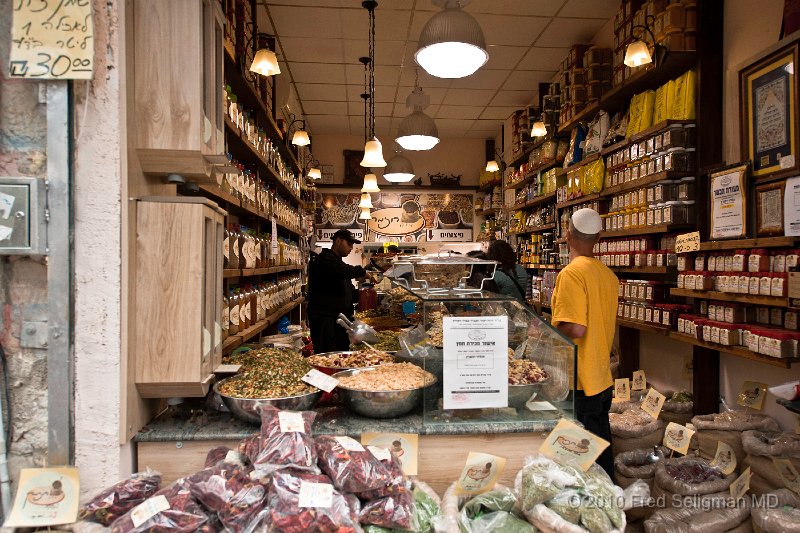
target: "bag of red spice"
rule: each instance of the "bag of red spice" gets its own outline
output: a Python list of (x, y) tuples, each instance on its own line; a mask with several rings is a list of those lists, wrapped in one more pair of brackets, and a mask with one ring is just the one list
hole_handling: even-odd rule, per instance
[(317, 471), (317, 456), (311, 431), (312, 424), (316, 416), (315, 412), (306, 411), (302, 412), (288, 411), (281, 411), (271, 407), (262, 408), (262, 423), (259, 440), (259, 450), (255, 458), (250, 458), (259, 476), (268, 476), (278, 469), (289, 467)]
[(129, 478), (121, 481), (97, 494), (93, 499), (80, 508), (79, 519), (100, 523), (107, 526), (134, 507), (143, 502), (158, 491), (161, 481), (161, 474), (150, 469), (146, 471), (134, 474)]
[(211, 523), (210, 518), (195, 500), (188, 489), (182, 483), (182, 479), (171, 486), (160, 491), (116, 520), (111, 527), (111, 533), (188, 533), (192, 532), (213, 533), (217, 530)]
[(316, 449), (321, 470), (329, 476), (338, 490), (351, 493), (360, 493), (384, 488), (390, 483), (390, 474), (386, 467), (369, 451), (357, 441), (349, 437), (344, 436), (322, 435), (316, 438)]

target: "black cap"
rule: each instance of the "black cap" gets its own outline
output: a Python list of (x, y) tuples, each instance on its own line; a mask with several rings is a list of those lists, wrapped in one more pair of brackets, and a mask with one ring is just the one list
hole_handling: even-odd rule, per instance
[(337, 230), (332, 236), (330, 240), (334, 241), (338, 238), (344, 239), (348, 241), (352, 244), (360, 244), (362, 241), (355, 238), (352, 232), (346, 229)]

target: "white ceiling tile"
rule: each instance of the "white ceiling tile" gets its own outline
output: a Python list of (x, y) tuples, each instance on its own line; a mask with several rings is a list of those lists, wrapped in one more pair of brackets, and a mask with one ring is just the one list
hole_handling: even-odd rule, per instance
[[(376, 116), (390, 117), (396, 104), (391, 102), (381, 103), (376, 102), (375, 109)], [(348, 114), (356, 116), (364, 116), (364, 111), (363, 100), (356, 102), (348, 102)]]
[(543, 82), (549, 82), (556, 72), (528, 71), (516, 71), (511, 73), (508, 79), (502, 87), (505, 90), (523, 90), (533, 92), (538, 92), (538, 83)]
[(474, 123), (474, 119), (437, 119), (437, 128), (442, 132), (452, 132), (456, 131), (463, 132), (467, 131), (472, 125)]
[(450, 105), (487, 105), (492, 97), (496, 92), (492, 90), (452, 89), (449, 89), (443, 100), (444, 103)]
[(375, 103), (375, 113), (376, 117), (392, 117), (393, 109), (395, 105), (394, 103)]
[(313, 134), (320, 134), (337, 133), (335, 134), (349, 133), (350, 130), (348, 116), (326, 115), (306, 115), (307, 124)]
[[(375, 86), (375, 103), (391, 102), (395, 102), (395, 95), (396, 87), (392, 86)], [(363, 100), (360, 95), (365, 92), (363, 85), (347, 85), (348, 102), (354, 103), (363, 109)]]
[[(376, 17), (375, 28), (376, 40), (406, 40), (411, 16), (410, 11), (402, 11), (391, 9), (381, 9), (390, 2), (380, 2), (375, 12)], [(350, 38), (367, 38), (369, 34), (369, 22), (367, 10), (362, 8), (360, 2), (354, 3), (361, 9), (357, 10), (339, 10), (344, 14), (341, 20), (341, 26), (344, 36)]]
[(593, 0), (589, 2), (582, 0), (568, 0), (561, 10), (558, 14), (559, 18), (564, 17), (576, 17), (599, 18), (607, 20), (614, 17), (620, 4), (619, 0)]
[(443, 119), (467, 119), (474, 120), (479, 116), (484, 108), (481, 106), (465, 106), (441, 105), (436, 116), (436, 120)]
[[(405, 47), (405, 41), (376, 41), (375, 57), (377, 66), (398, 66), (402, 64)], [(344, 62), (356, 64), (363, 70), (363, 66), (357, 59), (368, 56), (368, 42), (366, 39), (360, 40), (347, 39), (343, 41), (344, 43)]]
[[(516, 15), (524, 15), (546, 17), (551, 17), (555, 15), (564, 3), (564, 0), (475, 0), (465, 7), (465, 11), (469, 12), (475, 16), (479, 16), (483, 13), (493, 14), (502, 13), (512, 13)], [(585, 0), (581, 1), (585, 3), (592, 3)]]
[(304, 83), (326, 83), (343, 84), (345, 81), (345, 71), (343, 65), (337, 65), (321, 63), (296, 63), (292, 62), (288, 64), (292, 77), (295, 82)]
[(452, 81), (451, 79), (439, 78), (429, 75), (425, 70), (417, 66), (413, 59), (408, 64), (401, 69), (399, 86), (404, 87), (414, 87), (417, 74), (420, 86), (424, 89), (431, 87), (437, 87), (444, 88), (449, 87)]
[(317, 115), (346, 115), (348, 112), (348, 106), (346, 102), (318, 101), (308, 100), (304, 100), (302, 104), (306, 114)]
[[(344, 38), (341, 21), (343, 10), (321, 7), (303, 7), (282, 5), (269, 7), (269, 12), (274, 21), (277, 35), (285, 37)], [(364, 16), (366, 17), (366, 10)]]
[(535, 17), (522, 17), (514, 15), (483, 15), (478, 18), (485, 37), (487, 45), (505, 45), (528, 46), (533, 43), (551, 19)]
[(589, 43), (594, 35), (606, 24), (607, 20), (597, 19), (573, 18), (569, 19), (555, 18), (551, 23), (536, 41), (534, 46), (541, 47), (569, 47), (577, 43)]
[(347, 100), (347, 93), (344, 85), (339, 85), (319, 83), (296, 83), (297, 91), (299, 97), (302, 101), (313, 100), (341, 101), (343, 102)]
[(556, 71), (560, 68), (561, 61), (569, 54), (569, 48), (555, 48), (533, 47), (528, 52), (522, 60), (516, 70), (533, 70)]
[(487, 45), (487, 50), (489, 54), (489, 60), (481, 69), (513, 69), (529, 49), (525, 46), (513, 46), (491, 45)]
[(352, 115), (348, 117), (350, 129), (353, 134), (358, 134), (363, 135), (364, 129), (364, 116), (356, 116)]
[[(376, 86), (385, 86), (387, 85), (396, 86), (399, 78), (399, 67), (383, 66), (378, 64), (375, 69), (374, 79)], [(363, 83), (364, 77), (364, 67), (360, 64), (349, 64), (344, 66), (347, 79), (348, 84)]]
[(282, 49), (282, 56), (292, 61), (305, 62), (328, 63), (344, 63), (346, 58), (345, 53), (345, 41), (341, 39), (330, 39), (299, 37), (282, 37), (280, 40), (280, 45)]
[(490, 107), (486, 107), (481, 114), (479, 118), (481, 119), (498, 120), (504, 120), (518, 109), (519, 109), (519, 106), (494, 106)]
[(453, 80), (450, 86), (451, 89), (489, 89), (496, 90), (500, 88), (505, 80), (511, 72), (510, 70), (490, 70), (482, 68), (471, 75), (467, 77)]
[(467, 138), (490, 139), (494, 139), (498, 132), (496, 131), (484, 131), (480, 130), (470, 129), (470, 130), (462, 134), (462, 137)]
[(531, 102), (534, 98), (534, 91), (516, 91), (502, 90), (494, 97), (490, 103), (491, 106), (516, 106), (521, 107)]

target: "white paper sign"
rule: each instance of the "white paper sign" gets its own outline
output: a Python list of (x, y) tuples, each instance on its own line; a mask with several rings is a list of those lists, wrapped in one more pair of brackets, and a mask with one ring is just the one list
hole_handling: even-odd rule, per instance
[(302, 508), (315, 507), (319, 507), (330, 508), (332, 504), (333, 492), (333, 486), (325, 483), (316, 483), (301, 481), (298, 506)]
[(391, 460), (391, 452), (386, 448), (375, 446), (367, 446), (367, 448), (378, 460), (383, 461), (387, 461)]
[(311, 369), (308, 373), (301, 378), (301, 380), (326, 392), (331, 392), (338, 384), (338, 380), (316, 369)]
[(790, 236), (800, 236), (800, 176), (787, 179), (785, 187), (784, 200), (784, 225), (785, 235)]
[(352, 438), (347, 436), (338, 436), (334, 438), (345, 450), (361, 452), (365, 451), (365, 449), (359, 442)]
[[(331, 229), (317, 229), (316, 232), (317, 241), (332, 241), (332, 235), (340, 228), (333, 228)], [(358, 240), (364, 240), (364, 229), (350, 229), (350, 230), (354, 237)]]
[(131, 519), (134, 527), (138, 528), (148, 520), (160, 512), (170, 509), (170, 505), (165, 495), (159, 495), (146, 500), (131, 511)]
[(716, 176), (712, 175), (710, 191), (712, 198), (712, 226), (711, 235), (712, 239), (716, 239), (732, 237), (741, 237), (744, 233), (745, 224), (744, 215), (744, 200), (745, 192), (741, 189), (740, 171), (732, 171), (732, 172)]
[(443, 409), (497, 408), (508, 407), (508, 316), (486, 316), (484, 317), (443, 317), (444, 335), (444, 392)]
[(278, 415), (280, 428), (282, 433), (291, 432), (305, 432), (305, 426), (301, 412), (283, 411), (279, 411)]
[(472, 229), (428, 229), (427, 240), (430, 242), (472, 242)]

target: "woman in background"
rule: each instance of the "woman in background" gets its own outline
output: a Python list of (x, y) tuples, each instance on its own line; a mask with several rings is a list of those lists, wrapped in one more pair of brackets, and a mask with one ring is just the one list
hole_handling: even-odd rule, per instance
[(518, 299), (524, 303), (526, 302), (526, 292), (529, 279), (529, 275), (521, 265), (516, 264), (516, 255), (513, 249), (507, 242), (499, 240), (495, 240), (490, 242), (487, 252), (487, 258), (498, 262), (499, 264), (493, 280), (497, 285), (500, 294), (504, 294)]

